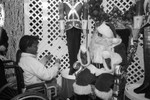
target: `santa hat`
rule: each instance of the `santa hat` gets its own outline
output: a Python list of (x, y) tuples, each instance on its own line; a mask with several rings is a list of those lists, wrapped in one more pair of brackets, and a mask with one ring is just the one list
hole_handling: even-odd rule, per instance
[(101, 25), (96, 28), (99, 33), (100, 33), (105, 37), (110, 38), (114, 38), (114, 36), (116, 35), (115, 31), (114, 33), (112, 29), (114, 28), (110, 29), (112, 28), (107, 25), (106, 26), (106, 22), (103, 22)]
[(122, 41), (120, 37), (116, 34), (116, 31), (114, 25), (110, 23), (103, 22), (101, 25), (96, 28), (97, 31), (102, 34), (104, 38), (107, 38), (112, 39), (112, 42), (114, 45), (115, 46), (121, 43)]
[(113, 89), (114, 80), (114, 76), (112, 74), (106, 73), (105, 74), (101, 74), (98, 78), (95, 84), (95, 88), (94, 91), (97, 97), (104, 100), (109, 100), (112, 96), (113, 92), (112, 88)]

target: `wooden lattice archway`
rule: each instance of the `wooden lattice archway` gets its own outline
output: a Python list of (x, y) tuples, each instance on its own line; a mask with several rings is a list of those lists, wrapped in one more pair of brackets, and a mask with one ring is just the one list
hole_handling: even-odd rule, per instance
[[(68, 56), (68, 50), (67, 50), (65, 38), (61, 39), (58, 37), (59, 33), (58, 18), (59, 20), (58, 11), (58, 6), (59, 0), (14, 0), (13, 2), (10, 0), (1, 0), (4, 4), (6, 13), (6, 19), (4, 27), (8, 33), (9, 37), (9, 44), (8, 55), (7, 53), (8, 58), (15, 60), (15, 54), (18, 48), (18, 44), (19, 40), (22, 35), (27, 34), (37, 35), (41, 38), (40, 44), (39, 55), (39, 59), (48, 54), (52, 53), (53, 57), (51, 62), (46, 66), (50, 66), (53, 65), (54, 61), (52, 61), (58, 57), (62, 58), (61, 59), (62, 70), (69, 66), (68, 61), (69, 61)], [(142, 78), (143, 78), (143, 62), (140, 54), (142, 54), (142, 36), (141, 36), (139, 44), (139, 47), (133, 62), (129, 67), (128, 70), (128, 75), (129, 75), (128, 79), (128, 83), (134, 83), (138, 81)], [(117, 6), (120, 11), (128, 10), (130, 7), (134, 2), (134, 0), (105, 0), (103, 1), (108, 1), (103, 3), (105, 13), (106, 12), (110, 12), (113, 8), (112, 4), (113, 5)], [(89, 40), (94, 28), (94, 24), (93, 20), (89, 18)], [(137, 73), (141, 73), (139, 74), (137, 76)]]

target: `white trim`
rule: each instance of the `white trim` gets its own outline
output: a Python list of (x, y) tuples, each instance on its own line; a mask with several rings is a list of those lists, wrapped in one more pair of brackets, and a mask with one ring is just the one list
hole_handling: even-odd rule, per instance
[(81, 45), (77, 56), (78, 61), (80, 62), (82, 66), (88, 66), (90, 63), (90, 55), (88, 50), (86, 50), (87, 56), (87, 64), (83, 64), (80, 57), (80, 53), (82, 52), (81, 47)]
[(96, 96), (104, 100), (110, 100), (111, 96), (112, 98), (113, 91), (111, 90), (107, 92), (103, 92), (98, 90), (95, 88), (94, 93), (95, 91)]
[(91, 85), (83, 86), (77, 85), (75, 82), (73, 85), (74, 92), (79, 95), (87, 95), (92, 93), (92, 90)]

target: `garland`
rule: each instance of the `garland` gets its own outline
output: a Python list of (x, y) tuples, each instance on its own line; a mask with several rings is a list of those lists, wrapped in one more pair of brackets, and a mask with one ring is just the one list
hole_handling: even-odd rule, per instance
[(103, 20), (108, 19), (108, 14), (103, 11), (103, 7), (100, 6), (102, 2), (102, 0), (90, 0), (89, 3), (89, 14), (91, 18), (92, 19), (96, 22), (102, 21)]
[(96, 22), (100, 23), (104, 21), (110, 21), (114, 23), (116, 23), (116, 22), (121, 20), (122, 21), (127, 22), (131, 22), (129, 23), (133, 22), (133, 17), (135, 14), (135, 8), (136, 8), (133, 4), (128, 11), (124, 11), (123, 13), (120, 9), (119, 11), (119, 8), (115, 6), (114, 5), (112, 11), (110, 13), (106, 13), (105, 14), (104, 9), (102, 5), (103, 0), (90, 0), (89, 3), (89, 14), (91, 18), (92, 19)]

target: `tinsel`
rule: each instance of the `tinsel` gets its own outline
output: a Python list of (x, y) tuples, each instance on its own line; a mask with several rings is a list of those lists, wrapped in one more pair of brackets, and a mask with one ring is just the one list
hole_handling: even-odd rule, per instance
[(117, 6), (113, 5), (113, 8), (109, 13), (105, 12), (102, 4), (103, 0), (90, 0), (89, 3), (89, 14), (91, 18), (92, 19), (96, 22), (100, 23), (104, 21), (115, 21), (114, 23), (119, 20), (124, 21), (132, 22), (133, 18), (134, 14), (135, 16), (135, 12), (136, 8), (135, 10), (135, 5), (130, 6), (130, 9), (126, 11), (127, 10), (121, 11)]

